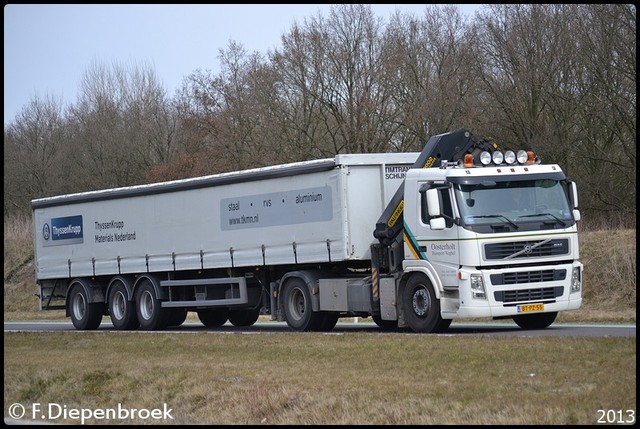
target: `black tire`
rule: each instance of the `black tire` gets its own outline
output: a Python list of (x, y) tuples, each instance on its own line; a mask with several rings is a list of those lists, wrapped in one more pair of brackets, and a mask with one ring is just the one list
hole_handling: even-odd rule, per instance
[(528, 330), (540, 329), (544, 329), (550, 326), (555, 320), (557, 316), (558, 312), (552, 312), (548, 313), (540, 313), (521, 315), (513, 316), (513, 319), (516, 324), (523, 329)]
[(438, 332), (448, 323), (440, 316), (440, 302), (436, 296), (431, 283), (425, 275), (415, 274), (409, 278), (404, 288), (402, 298), (405, 319), (408, 325), (414, 332), (421, 333), (429, 333)]
[(132, 330), (137, 329), (140, 325), (137, 317), (135, 301), (130, 301), (128, 298), (128, 293), (126, 288), (122, 281), (117, 281), (112, 286), (109, 292), (108, 300), (109, 312), (111, 321), (115, 329), (120, 330)]
[(226, 323), (228, 319), (229, 311), (225, 308), (205, 308), (203, 309), (198, 309), (197, 314), (199, 319), (203, 325), (210, 328), (222, 326)]
[(309, 290), (305, 283), (299, 279), (295, 278), (290, 280), (285, 284), (283, 292), (283, 308), (286, 322), (290, 328), (296, 331), (318, 331), (324, 319), (324, 314), (317, 312), (313, 313), (312, 306), (311, 295)]
[(187, 317), (188, 312), (186, 308), (170, 308), (166, 309), (169, 310), (167, 315), (168, 319), (167, 326), (170, 327), (176, 327), (182, 325), (185, 321)]
[(259, 317), (260, 313), (259, 309), (245, 309), (241, 310), (233, 310), (229, 312), (228, 319), (230, 323), (237, 327), (244, 327), (253, 325), (257, 321)]
[(452, 319), (441, 319), (439, 323), (437, 323), (437, 324), (433, 331), (435, 333), (441, 333), (446, 331), (450, 326), (452, 322)]
[(372, 318), (376, 325), (381, 329), (385, 331), (391, 331), (396, 330), (398, 329), (398, 325), (397, 320), (386, 320), (382, 319), (380, 315), (372, 315)]
[(136, 313), (142, 329), (150, 331), (159, 330), (166, 328), (169, 321), (168, 309), (161, 306), (161, 301), (157, 296), (154, 288), (151, 282), (146, 279), (139, 287), (136, 293)]
[(104, 309), (104, 304), (100, 303), (90, 303), (86, 291), (80, 284), (77, 284), (71, 288), (69, 299), (69, 311), (73, 325), (78, 330), (94, 330), (98, 328), (102, 320)]
[(332, 330), (336, 325), (339, 319), (339, 313), (329, 312), (319, 314), (323, 314), (323, 319), (318, 328), (318, 331), (323, 332), (328, 332)]

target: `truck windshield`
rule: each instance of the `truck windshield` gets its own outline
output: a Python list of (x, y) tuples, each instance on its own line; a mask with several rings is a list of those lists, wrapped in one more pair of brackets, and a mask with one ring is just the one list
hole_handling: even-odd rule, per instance
[(572, 214), (565, 191), (560, 181), (551, 179), (539, 180), (493, 181), (478, 184), (455, 184), (454, 187), (457, 204), (459, 208), (463, 225), (478, 232), (490, 232), (494, 230), (506, 228), (513, 230), (522, 230), (546, 228), (564, 228), (575, 223)]

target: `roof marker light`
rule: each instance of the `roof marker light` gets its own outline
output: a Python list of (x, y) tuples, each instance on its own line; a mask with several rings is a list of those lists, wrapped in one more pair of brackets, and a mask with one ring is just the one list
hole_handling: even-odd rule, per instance
[(487, 151), (482, 151), (480, 154), (480, 162), (484, 165), (488, 165), (491, 161), (491, 154)]
[(504, 158), (505, 162), (510, 165), (515, 163), (516, 159), (516, 156), (514, 152), (510, 150), (507, 150), (505, 153)]
[(504, 157), (503, 153), (500, 151), (494, 151), (492, 155), (492, 159), (495, 164), (498, 165), (502, 164)]
[(517, 159), (518, 163), (523, 164), (526, 162), (527, 162), (528, 156), (527, 152), (523, 150), (519, 150), (517, 154)]

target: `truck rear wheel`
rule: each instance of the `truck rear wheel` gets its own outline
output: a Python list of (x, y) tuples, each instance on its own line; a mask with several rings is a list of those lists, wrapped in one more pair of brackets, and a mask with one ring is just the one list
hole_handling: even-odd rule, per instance
[(549, 313), (541, 313), (522, 315), (513, 316), (513, 319), (516, 324), (523, 329), (527, 330), (538, 329), (542, 329), (546, 328), (552, 324), (555, 320), (557, 316), (558, 312), (551, 312)]
[(161, 306), (161, 302), (157, 296), (154, 288), (150, 281), (146, 280), (140, 286), (136, 294), (136, 313), (142, 329), (147, 330), (159, 330), (167, 327), (169, 320), (168, 312)]
[(203, 325), (210, 328), (214, 327), (218, 327), (223, 325), (227, 322), (229, 313), (226, 308), (204, 308), (197, 310), (197, 314), (199, 319)]
[(78, 330), (94, 330), (98, 328), (102, 319), (104, 307), (102, 303), (90, 303), (87, 293), (83, 287), (79, 284), (72, 287), (69, 297), (69, 311), (73, 325)]
[(447, 329), (451, 321), (443, 319), (440, 314), (440, 303), (437, 298), (431, 283), (426, 276), (419, 274), (414, 274), (408, 280), (403, 291), (403, 306), (405, 319), (409, 327), (414, 331), (420, 333), (424, 333), (441, 332)]
[(319, 326), (317, 330), (321, 332), (327, 332), (332, 330), (336, 325), (339, 318), (339, 313), (329, 312), (324, 313), (319, 313), (323, 315), (323, 319)]
[(116, 330), (132, 330), (137, 329), (140, 325), (136, 314), (135, 301), (128, 301), (128, 293), (126, 288), (122, 281), (117, 281), (112, 286), (109, 292), (108, 303), (111, 322)]
[(380, 328), (385, 331), (390, 331), (399, 329), (398, 328), (398, 324), (397, 320), (386, 320), (381, 318), (381, 316), (377, 315), (373, 315), (372, 318), (376, 325)]
[(236, 327), (244, 327), (253, 325), (257, 321), (259, 317), (259, 309), (245, 309), (241, 310), (233, 310), (229, 312), (228, 320)]
[(318, 312), (314, 313), (312, 309), (311, 295), (305, 283), (299, 279), (295, 278), (290, 280), (285, 284), (283, 294), (283, 306), (285, 319), (290, 328), (297, 331), (318, 331), (324, 319), (324, 314)]

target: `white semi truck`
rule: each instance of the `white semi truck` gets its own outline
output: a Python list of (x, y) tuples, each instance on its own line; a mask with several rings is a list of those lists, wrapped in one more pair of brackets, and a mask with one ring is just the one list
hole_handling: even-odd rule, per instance
[(545, 165), (531, 152), (502, 151), (498, 146), (463, 129), (431, 137), (422, 153), (343, 154), (330, 158), (173, 181), (42, 198), (32, 200), (36, 270), (40, 310), (65, 310), (77, 330), (97, 329), (106, 314), (118, 330), (157, 330), (182, 324), (191, 310), (206, 327), (253, 325), (263, 313), (297, 331), (329, 331), (341, 317), (371, 317), (381, 329), (409, 328), (420, 333), (443, 332), (455, 318), (511, 318), (523, 329), (542, 329), (553, 323), (558, 312), (580, 308), (583, 270), (580, 262), (576, 221), (580, 219), (576, 186), (556, 164)]

